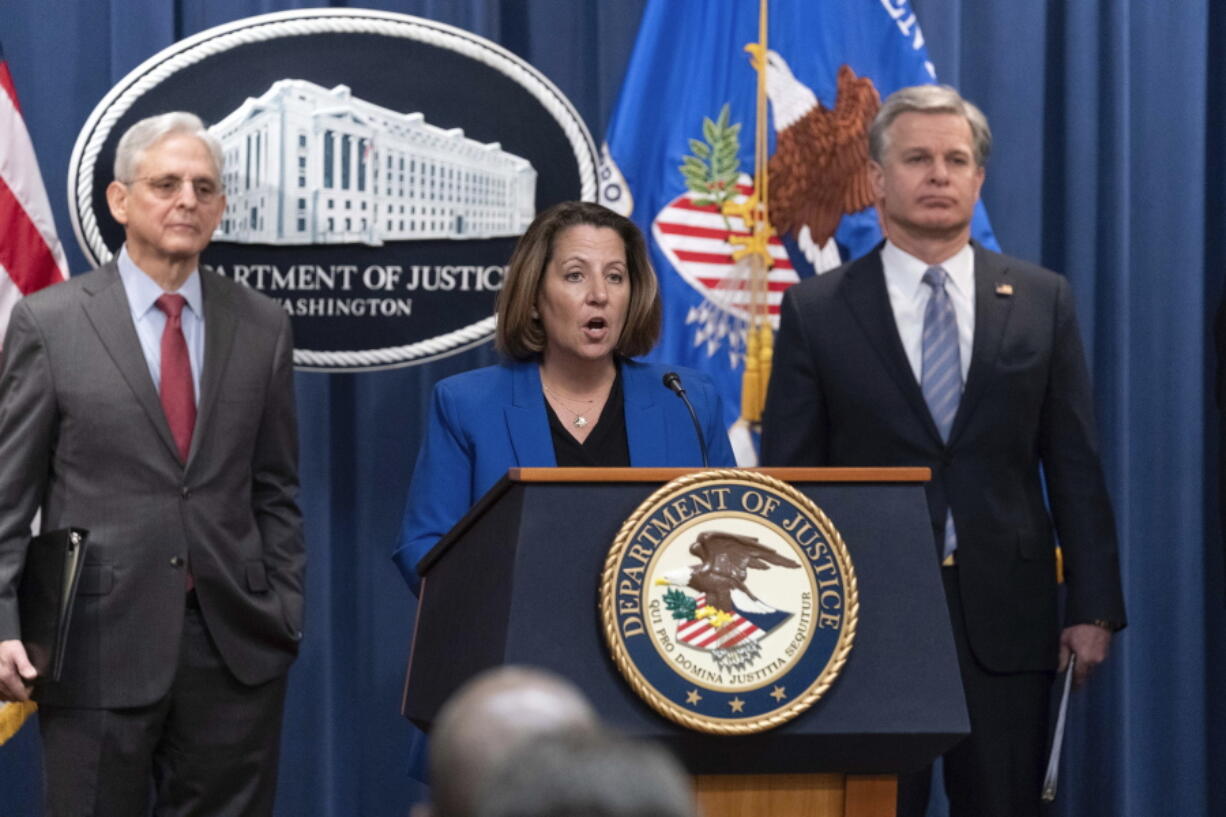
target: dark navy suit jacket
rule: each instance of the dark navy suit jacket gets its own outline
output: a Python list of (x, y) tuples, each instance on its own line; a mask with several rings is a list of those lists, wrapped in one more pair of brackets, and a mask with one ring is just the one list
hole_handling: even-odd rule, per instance
[[(441, 380), (434, 389), (424, 443), (418, 458), (408, 496), (401, 536), (393, 558), (412, 588), (418, 587), (417, 562), (511, 467), (554, 467), (556, 463), (537, 362), (516, 362), (477, 369)], [(722, 403), (708, 377), (692, 370), (630, 360), (620, 361), (625, 407), (626, 430), (632, 467), (702, 466), (702, 456), (691, 419), (683, 402), (661, 384), (665, 371), (678, 371), (702, 425), (711, 467), (734, 467), (735, 461), (724, 425)]]
[(1062, 545), (1067, 589), (1065, 617), (1069, 625), (1103, 618), (1122, 626), (1125, 620), (1113, 516), (1097, 449), (1091, 389), (1068, 284), (1061, 275), (975, 246), (975, 324), (972, 355), (965, 388), (947, 443), (941, 440), (904, 351), (887, 292), (879, 249), (845, 266), (792, 287), (784, 296), (763, 428), (762, 463), (768, 466), (925, 466), (933, 470), (927, 490), (933, 533), (922, 546), (933, 548), (942, 540), (947, 508), (952, 510), (958, 541), (958, 578), (965, 609), (968, 640), (981, 665), (998, 672), (1048, 670), (1056, 667), (1059, 629), (1054, 538)]

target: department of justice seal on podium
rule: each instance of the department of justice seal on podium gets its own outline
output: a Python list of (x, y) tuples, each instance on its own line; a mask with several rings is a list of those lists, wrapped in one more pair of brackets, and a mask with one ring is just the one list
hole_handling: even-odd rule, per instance
[(602, 626), (615, 663), (634, 691), (663, 716), (694, 730), (719, 734), (746, 734), (775, 728), (805, 711), (829, 689), (844, 666), (852, 646), (858, 618), (857, 584), (850, 555), (838, 531), (819, 507), (786, 483), (756, 472), (725, 470), (686, 475), (660, 488), (622, 525), (606, 560), (600, 591)]

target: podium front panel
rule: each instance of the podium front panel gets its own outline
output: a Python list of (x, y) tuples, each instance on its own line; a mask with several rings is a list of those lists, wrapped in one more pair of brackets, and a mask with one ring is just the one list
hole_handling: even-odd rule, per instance
[(627, 733), (657, 740), (673, 748), (694, 773), (900, 772), (917, 768), (970, 732), (923, 488), (919, 484), (800, 483), (795, 486), (824, 510), (846, 541), (858, 580), (860, 611), (854, 647), (837, 681), (813, 707), (779, 728), (749, 736), (715, 736), (687, 730), (660, 716), (634, 693), (613, 664), (600, 626), (599, 585), (607, 552), (624, 520), (659, 486), (651, 483), (516, 483), (430, 568), (421, 604), (404, 714), (425, 728), (448, 693), (477, 671), (504, 663), (542, 666), (575, 681), (591, 699), (604, 720)]

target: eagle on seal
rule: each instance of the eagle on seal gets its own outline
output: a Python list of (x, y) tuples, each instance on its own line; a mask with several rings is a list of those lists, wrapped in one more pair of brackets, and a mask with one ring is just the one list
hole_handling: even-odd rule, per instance
[(880, 106), (880, 97), (870, 78), (857, 76), (846, 63), (838, 69), (835, 108), (824, 107), (812, 90), (798, 80), (783, 57), (774, 51), (767, 51), (766, 91), (771, 103), (777, 148), (769, 161), (769, 209), (771, 221), (780, 234), (791, 233), (818, 273), (842, 263), (835, 243), (831, 240), (843, 215), (857, 212), (875, 203), (869, 175), (868, 130)]
[(708, 605), (724, 612), (736, 610), (764, 613), (776, 612), (774, 608), (761, 602), (745, 585), (748, 569), (766, 570), (772, 565), (789, 568), (800, 568), (802, 564), (778, 554), (755, 538), (718, 531), (707, 531), (699, 534), (688, 550), (702, 561), (699, 565), (671, 572), (664, 577), (668, 583), (689, 587), (704, 594)]

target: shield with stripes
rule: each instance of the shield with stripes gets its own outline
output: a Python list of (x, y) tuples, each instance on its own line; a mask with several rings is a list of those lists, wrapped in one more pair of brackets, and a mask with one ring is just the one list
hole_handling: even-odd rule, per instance
[[(718, 204), (704, 202), (700, 194), (688, 190), (671, 201), (657, 214), (651, 226), (655, 241), (684, 280), (716, 308), (729, 317), (744, 321), (750, 316), (751, 291), (748, 264), (733, 259), (733, 237), (749, 238), (750, 232), (741, 218), (724, 216)], [(779, 306), (784, 291), (800, 279), (781, 240), (773, 235), (768, 244), (773, 263), (767, 279), (766, 298), (771, 319), (777, 328)], [(732, 203), (743, 204), (752, 193), (752, 178), (741, 173)], [(698, 323), (698, 314), (692, 314), (687, 322)]]
[(727, 670), (742, 669), (751, 666), (761, 653), (759, 641), (793, 615), (781, 610), (750, 612), (734, 607), (733, 611), (721, 611), (707, 604), (706, 594), (699, 594), (694, 600), (693, 615), (677, 622), (675, 632), (677, 641), (692, 649), (709, 652), (716, 665)]

